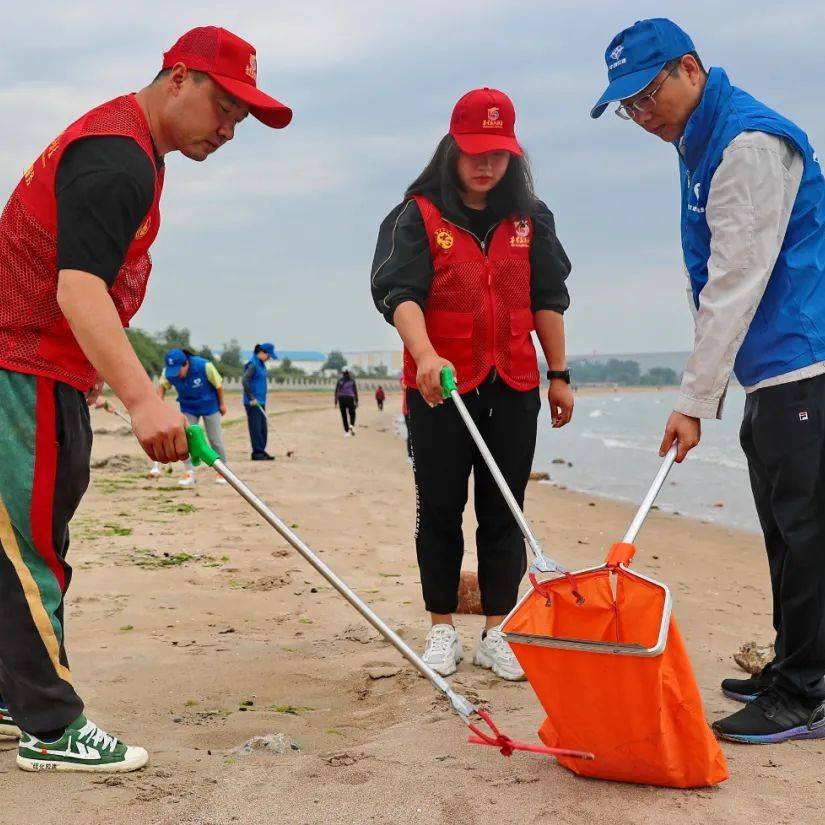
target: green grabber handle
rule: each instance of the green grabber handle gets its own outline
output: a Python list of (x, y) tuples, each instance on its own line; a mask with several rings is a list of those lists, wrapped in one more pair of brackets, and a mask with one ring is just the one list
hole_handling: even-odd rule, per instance
[(451, 368), (447, 367), (443, 367), (440, 374), (440, 378), (443, 397), (447, 399), (451, 398), (451, 393), (454, 391), (458, 392), (458, 389), (454, 374)]
[(214, 463), (220, 459), (219, 454), (208, 443), (204, 430), (198, 425), (191, 425), (186, 428), (186, 433), (191, 461), (194, 466), (199, 466), (203, 461), (207, 466), (212, 467)]

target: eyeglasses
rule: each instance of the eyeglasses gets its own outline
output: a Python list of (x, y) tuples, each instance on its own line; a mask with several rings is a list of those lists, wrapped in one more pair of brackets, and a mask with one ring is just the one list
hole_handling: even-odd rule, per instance
[(669, 78), (679, 66), (678, 62), (672, 66), (661, 83), (647, 94), (626, 105), (621, 104), (615, 109), (614, 113), (619, 117), (625, 120), (635, 120), (639, 115), (639, 113), (650, 113), (655, 107), (656, 103), (655, 96), (661, 89)]

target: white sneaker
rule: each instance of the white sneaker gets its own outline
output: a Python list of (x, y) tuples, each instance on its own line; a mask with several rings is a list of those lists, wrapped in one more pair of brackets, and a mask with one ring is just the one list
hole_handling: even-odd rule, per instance
[(356, 434), (355, 426), (351, 424), (350, 429), (350, 434), (351, 436), (355, 436)]
[(178, 482), (178, 487), (189, 488), (194, 487), (196, 482), (195, 481), (194, 472), (189, 471), (185, 473)]
[(158, 462), (154, 462), (152, 468), (148, 472), (148, 476), (152, 478), (156, 478), (160, 477), (162, 473)]
[(501, 631), (497, 630), (489, 630), (479, 643), (474, 656), (473, 663), (478, 666), (490, 669), (501, 678), (510, 681), (521, 681), (525, 679), (524, 672)]
[(458, 663), (463, 659), (463, 654), (456, 629), (450, 624), (437, 624), (432, 627), (427, 636), (425, 650), (422, 657), (425, 663), (442, 676), (448, 676), (456, 672)]
[(352, 433), (350, 430), (348, 430), (344, 432), (344, 437), (351, 437)]
[(227, 483), (226, 479), (219, 475), (215, 477), (215, 484), (226, 485)]

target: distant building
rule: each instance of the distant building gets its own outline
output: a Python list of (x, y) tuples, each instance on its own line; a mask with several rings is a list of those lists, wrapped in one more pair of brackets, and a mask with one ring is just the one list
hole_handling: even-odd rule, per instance
[(371, 351), (354, 351), (342, 353), (349, 367), (358, 367), (366, 372), (381, 366), (386, 368), (388, 375), (393, 376), (401, 375), (403, 367), (401, 350), (393, 350), (385, 351), (379, 350)]
[[(326, 354), (316, 351), (301, 351), (281, 350), (276, 346), (278, 360), (268, 360), (266, 369), (273, 369), (282, 364), (285, 360), (289, 360), (294, 368), (299, 369), (308, 375), (314, 374), (320, 371), (327, 359)], [(240, 355), (242, 363), (247, 363), (253, 356), (253, 350), (242, 350)]]
[(273, 362), (273, 365), (283, 364), (284, 361), (289, 360), (294, 368), (299, 369), (308, 375), (317, 373), (321, 370), (327, 359), (327, 355), (321, 352), (315, 351), (302, 351), (280, 350), (276, 349), (280, 360)]

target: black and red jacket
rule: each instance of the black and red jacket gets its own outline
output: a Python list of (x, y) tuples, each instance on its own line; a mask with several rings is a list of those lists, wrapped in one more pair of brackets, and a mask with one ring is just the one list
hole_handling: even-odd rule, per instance
[[(508, 385), (518, 390), (530, 390), (539, 384), (537, 360), (530, 333), (534, 327), (533, 314), (543, 308), (563, 313), (570, 304), (565, 282), (571, 265), (555, 233), (553, 215), (541, 202), (529, 218), (493, 219), (483, 238), (471, 231), (469, 216), (444, 212), (435, 196), (416, 196), (397, 206), (381, 225), (372, 274), (372, 292), (377, 307), (391, 324), (396, 306), (407, 300), (415, 301), (424, 312), (428, 333), (437, 352), (455, 365), (460, 393), (478, 387), (493, 366)], [(415, 387), (416, 367), (409, 353), (405, 352), (404, 379), (406, 386)]]

